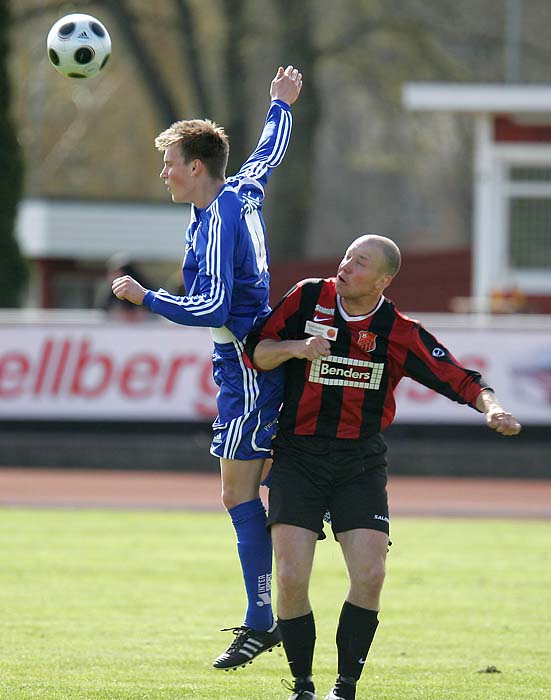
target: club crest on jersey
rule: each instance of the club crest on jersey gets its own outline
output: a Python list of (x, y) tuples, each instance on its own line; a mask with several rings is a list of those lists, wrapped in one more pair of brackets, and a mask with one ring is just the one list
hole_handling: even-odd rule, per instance
[(376, 349), (376, 345), (377, 335), (369, 331), (359, 331), (357, 345), (365, 352), (371, 352)]

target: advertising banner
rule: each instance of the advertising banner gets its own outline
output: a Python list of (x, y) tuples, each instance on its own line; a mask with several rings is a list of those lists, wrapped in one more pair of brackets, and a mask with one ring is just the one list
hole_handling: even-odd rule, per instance
[[(497, 329), (439, 329), (431, 325), (430, 329), (464, 366), (479, 371), (485, 380), (495, 391), (502, 405), (516, 416), (522, 424), (551, 424), (551, 331)], [(396, 393), (397, 403), (396, 422), (411, 423), (474, 423), (482, 421), (482, 417), (469, 407), (457, 404), (406, 378), (400, 382)]]
[(155, 323), (87, 326), (8, 326), (1, 328), (0, 357), (0, 418), (5, 419), (97, 420), (117, 419), (201, 421), (210, 420), (216, 415), (216, 389), (211, 376), (212, 339), (208, 329), (194, 329)]
[[(164, 323), (153, 322), (140, 324), (16, 324), (0, 325), (0, 420), (71, 420), (210, 421), (216, 414), (216, 389), (211, 376), (212, 340), (208, 329), (195, 329)], [(503, 405), (523, 423), (551, 424), (551, 331), (499, 328), (449, 328), (426, 324), (466, 367), (478, 370), (495, 390)], [(397, 423), (481, 423), (482, 417), (468, 407), (458, 405), (405, 378), (397, 389)]]

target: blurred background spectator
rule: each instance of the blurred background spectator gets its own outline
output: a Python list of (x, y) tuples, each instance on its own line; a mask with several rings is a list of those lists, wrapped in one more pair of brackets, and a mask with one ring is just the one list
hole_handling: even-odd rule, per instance
[(144, 307), (134, 305), (126, 300), (119, 299), (112, 293), (111, 284), (115, 278), (126, 275), (131, 276), (148, 289), (156, 287), (149, 282), (137, 265), (132, 262), (126, 253), (121, 252), (112, 256), (106, 263), (106, 269), (105, 282), (99, 286), (95, 307), (107, 312), (118, 320), (129, 321), (143, 321), (153, 317)]

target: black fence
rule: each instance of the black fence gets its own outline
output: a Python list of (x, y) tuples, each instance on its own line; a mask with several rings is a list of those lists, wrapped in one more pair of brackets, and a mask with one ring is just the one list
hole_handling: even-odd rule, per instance
[[(193, 423), (70, 422), (5, 422), (0, 422), (0, 466), (47, 468), (218, 472), (218, 461), (209, 452), (211, 433), (210, 425)], [(386, 431), (390, 474), (407, 475), (524, 478), (551, 478), (551, 429), (547, 426), (526, 426), (520, 436), (505, 438), (483, 426), (406, 425), (396, 424)]]

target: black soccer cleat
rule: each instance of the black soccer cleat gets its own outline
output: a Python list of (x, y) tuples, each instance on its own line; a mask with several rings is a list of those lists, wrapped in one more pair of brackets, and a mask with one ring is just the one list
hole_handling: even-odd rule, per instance
[(325, 698), (325, 700), (343, 700), (345, 699), (341, 696), (335, 694), (335, 689), (332, 689), (329, 693)]
[(235, 670), (239, 667), (244, 667), (260, 654), (267, 651), (271, 651), (275, 647), (281, 645), (282, 638), (280, 630), (277, 626), (271, 631), (257, 631), (245, 626), (229, 628), (220, 631), (232, 631), (235, 636), (234, 640), (224, 653), (217, 657), (213, 663), (214, 669), (231, 670)]
[(290, 695), (288, 700), (316, 700), (318, 696), (317, 696), (315, 692), (304, 690), (298, 690), (300, 691), (293, 692), (291, 696)]
[(334, 686), (324, 700), (355, 700), (356, 694), (356, 689), (355, 684), (343, 682), (339, 676)]
[(309, 680), (303, 679), (295, 679), (292, 684), (283, 679), (281, 681), (283, 687), (292, 692), (288, 699), (289, 700), (317, 700), (318, 697), (315, 691), (314, 685), (309, 676)]

